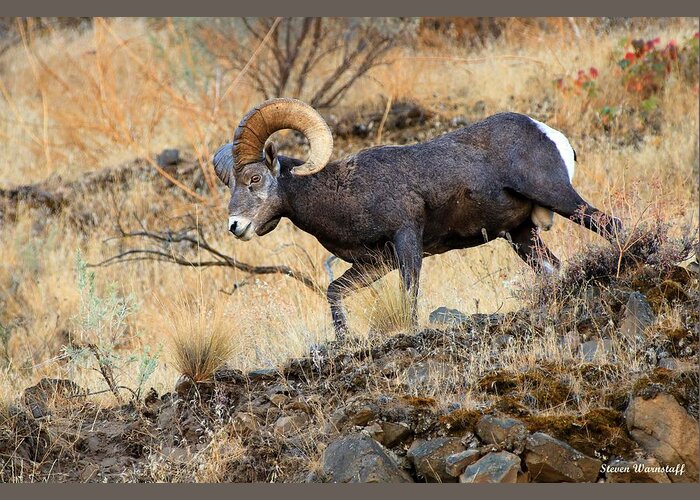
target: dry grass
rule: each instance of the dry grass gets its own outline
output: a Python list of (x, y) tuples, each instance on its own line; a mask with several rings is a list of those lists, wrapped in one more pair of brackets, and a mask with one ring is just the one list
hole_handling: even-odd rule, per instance
[(162, 303), (159, 314), (167, 318), (166, 330), (169, 337), (169, 358), (177, 371), (196, 382), (210, 380), (215, 371), (229, 361), (234, 352), (235, 335), (230, 326), (236, 324), (225, 316), (225, 310), (220, 301), (208, 301), (201, 296), (196, 297), (183, 297), (175, 301)]
[[(620, 41), (627, 36), (683, 40), (698, 30), (697, 19), (637, 22), (634, 33), (622, 28), (596, 34), (593, 22), (580, 21), (581, 39), (559, 30), (545, 32), (514, 19), (504, 37), (479, 49), (466, 50), (462, 44), (444, 38), (439, 45), (399, 48), (391, 56), (392, 64), (375, 69), (370, 77), (353, 88), (335, 114), (368, 104), (383, 110), (387, 99), (411, 98), (449, 118), (461, 115), (472, 121), (505, 109), (527, 113), (567, 133), (579, 157), (574, 185), (586, 200), (628, 222), (638, 220), (654, 206), (675, 232), (688, 223), (697, 224), (698, 89), (673, 78), (659, 96), (660, 117), (652, 128), (634, 111), (621, 115), (607, 131), (601, 126), (597, 111), (607, 104), (635, 111), (639, 101), (623, 89), (615, 57)], [(179, 147), (201, 166), (206, 183), (215, 186), (208, 160), (212, 150), (230, 136), (239, 119), (260, 97), (239, 82), (225, 100), (219, 98), (238, 76), (212, 61), (193, 58), (187, 32), (172, 36), (173, 25), (153, 26), (149, 19), (96, 20), (93, 28), (83, 32), (56, 31), (38, 39), (26, 31), (23, 43), (0, 55), (0, 141), (0, 187), (33, 182), (52, 176), (77, 179), (82, 173), (140, 157), (152, 158), (164, 147)], [(244, 244), (233, 240), (224, 228), (226, 195), (222, 190), (204, 190), (200, 197), (162, 192), (148, 182), (136, 181), (128, 191), (84, 197), (80, 208), (99, 215), (100, 224), (80, 233), (67, 215), (55, 216), (21, 207), (16, 221), (1, 221), (0, 322), (10, 333), (5, 359), (0, 349), (0, 401), (12, 400), (41, 376), (67, 376), (66, 367), (58, 358), (79, 305), (73, 262), (78, 247), (91, 263), (113, 254), (120, 244), (109, 241), (117, 213), (134, 214), (158, 229), (167, 227), (175, 216), (196, 211), (211, 241), (241, 260), (255, 264), (283, 264), (310, 273), (321, 285), (328, 283), (322, 264), (328, 253), (311, 237), (284, 221), (273, 234)], [(225, 359), (241, 370), (276, 365), (287, 358), (308, 352), (309, 345), (332, 339), (332, 327), (325, 299), (283, 275), (254, 278), (237, 271), (212, 269), (206, 271), (144, 262), (96, 269), (96, 286), (101, 293), (113, 281), (124, 296), (133, 292), (141, 305), (128, 324), (135, 336), (126, 351), (175, 342), (172, 357), (163, 359), (150, 382), (160, 393), (171, 389), (178, 371), (203, 380)], [(503, 241), (497, 242), (424, 260), (419, 298), (419, 322), (425, 326), (429, 312), (442, 305), (469, 313), (510, 312), (523, 306), (514, 284), (532, 279), (530, 271)], [(386, 333), (404, 329), (408, 311), (395, 274), (348, 299), (351, 327), (361, 337), (370, 329)], [(562, 366), (580, 362), (556, 343), (562, 333), (554, 323), (544, 336), (517, 342), (502, 351), (500, 362), (505, 368), (535, 367), (544, 359)], [(558, 217), (553, 230), (543, 235), (549, 247), (565, 261), (600, 241), (596, 235)], [(483, 364), (493, 345), (486, 337), (458, 373), (436, 373), (435, 397), (457, 380), (478, 379), (492, 367)], [(552, 80), (575, 77), (577, 69), (592, 66), (599, 69), (598, 92), (594, 98), (558, 93)], [(641, 354), (621, 344), (613, 349), (625, 370), (640, 370)], [(372, 143), (368, 141), (338, 141), (336, 157)], [(476, 407), (484, 401), (477, 388), (464, 392), (464, 407)], [(90, 386), (97, 382), (87, 375), (76, 382)], [(659, 321), (677, 323), (672, 310)], [(334, 269), (336, 276), (348, 266), (339, 262)], [(182, 290), (197, 290), (181, 301)], [(234, 283), (246, 283), (229, 296)], [(593, 403), (583, 399), (580, 410)]]
[(173, 448), (151, 454), (148, 470), (150, 479), (155, 482), (184, 483), (217, 483), (225, 481), (230, 463), (245, 455), (245, 448), (230, 426), (224, 426), (212, 434), (206, 446), (195, 451), (189, 451), (173, 456)]
[(353, 299), (349, 300), (351, 307), (350, 312), (356, 319), (356, 328), (361, 332), (383, 335), (410, 330), (412, 319), (410, 292), (406, 290), (395, 266), (386, 263), (381, 265), (384, 277), (375, 282), (360, 278), (358, 285), (365, 289)]

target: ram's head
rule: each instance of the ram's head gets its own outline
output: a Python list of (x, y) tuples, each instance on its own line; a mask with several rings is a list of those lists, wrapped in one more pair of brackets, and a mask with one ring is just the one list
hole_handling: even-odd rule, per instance
[(233, 143), (227, 144), (218, 149), (213, 158), (214, 168), (219, 179), (230, 188), (231, 198), (228, 208), (229, 215), (228, 228), (238, 239), (249, 240), (255, 235), (261, 236), (273, 230), (279, 222), (284, 200), (278, 183), (282, 170), (274, 142), (266, 142), (273, 133), (285, 129), (294, 129), (304, 134), (309, 141), (310, 151), (307, 161), (290, 169), (288, 175), (309, 176), (323, 169), (331, 156), (333, 144), (332, 134), (324, 120), (312, 107), (296, 99), (279, 98), (265, 101), (246, 114), (235, 131)]

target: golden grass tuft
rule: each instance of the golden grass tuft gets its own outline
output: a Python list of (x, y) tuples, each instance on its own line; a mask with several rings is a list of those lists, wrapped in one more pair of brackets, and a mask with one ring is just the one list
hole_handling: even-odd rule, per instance
[(187, 297), (182, 297), (177, 300), (166, 303), (163, 308), (163, 312), (168, 321), (169, 345), (169, 358), (177, 371), (196, 382), (210, 380), (214, 372), (228, 361), (234, 353), (234, 345), (230, 327), (226, 320), (224, 304), (219, 301), (205, 299), (201, 297), (194, 299)]
[(400, 279), (393, 280), (387, 279), (372, 285), (369, 289), (368, 297), (370, 301), (367, 319), (370, 330), (381, 334), (385, 334), (410, 330), (412, 317), (410, 293), (407, 293)]
[(362, 288), (354, 297), (350, 294), (351, 313), (356, 316), (356, 324), (367, 332), (383, 335), (410, 330), (412, 317), (410, 293), (407, 292), (397, 271), (392, 271), (394, 267), (387, 263), (382, 265), (382, 271), (384, 275), (379, 281), (373, 281), (366, 278), (360, 278), (358, 283)]

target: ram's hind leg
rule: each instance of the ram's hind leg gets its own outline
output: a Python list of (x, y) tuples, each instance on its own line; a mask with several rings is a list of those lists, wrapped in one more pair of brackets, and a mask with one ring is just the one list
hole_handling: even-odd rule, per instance
[(527, 220), (517, 228), (507, 233), (506, 237), (518, 255), (537, 272), (542, 272), (550, 274), (555, 272), (559, 267), (559, 260), (546, 246), (539, 234), (539, 229), (531, 220)]
[(584, 200), (575, 190), (567, 180), (561, 179), (556, 179), (541, 186), (535, 183), (521, 187), (517, 190), (521, 195), (531, 200), (535, 205), (531, 217), (535, 224), (546, 230), (549, 222), (546, 211), (552, 211), (572, 220), (610, 240), (623, 229), (620, 220), (604, 213)]

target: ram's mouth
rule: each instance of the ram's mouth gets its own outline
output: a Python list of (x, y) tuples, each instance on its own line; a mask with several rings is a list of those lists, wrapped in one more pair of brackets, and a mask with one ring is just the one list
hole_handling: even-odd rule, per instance
[(247, 226), (243, 229), (243, 231), (236, 235), (237, 238), (241, 240), (246, 241), (250, 240), (256, 233), (253, 227), (253, 226), (252, 222), (249, 222)]
[(280, 221), (280, 217), (269, 221), (257, 228), (255, 232), (258, 236), (262, 236), (270, 232), (276, 228)]

